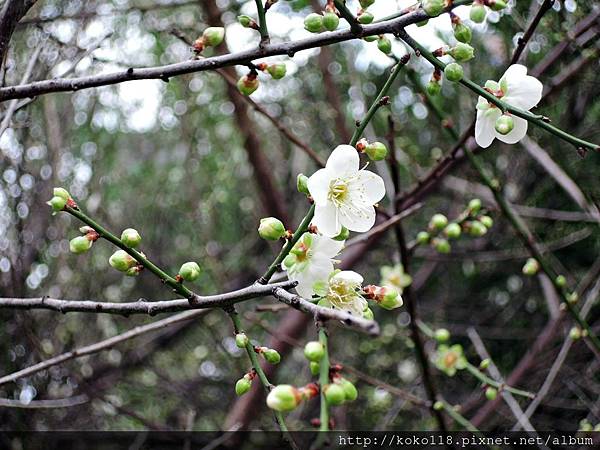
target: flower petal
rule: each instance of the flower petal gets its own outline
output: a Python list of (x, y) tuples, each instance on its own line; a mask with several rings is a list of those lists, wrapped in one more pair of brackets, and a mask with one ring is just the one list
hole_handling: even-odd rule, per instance
[(333, 177), (332, 172), (324, 168), (317, 171), (308, 179), (307, 184), (310, 193), (316, 205), (325, 205), (328, 201), (328, 196), (330, 183)]
[(500, 110), (497, 108), (493, 108), (486, 111), (478, 110), (477, 115), (475, 131), (475, 139), (478, 145), (483, 148), (486, 148), (490, 146), (496, 136), (495, 127), (495, 123), (497, 119), (501, 114)]
[(502, 135), (496, 132), (496, 137), (501, 141), (508, 144), (514, 144), (520, 141), (526, 135), (528, 127), (528, 122), (521, 118), (513, 116), (514, 123), (514, 127), (512, 131), (506, 135)]
[(334, 275), (334, 279), (342, 281), (346, 283), (355, 284), (361, 284), (364, 280), (361, 275), (354, 271), (347, 270), (345, 271), (341, 271)]
[[(349, 145), (338, 145), (333, 151), (329, 157), (326, 164), (326, 169), (335, 175), (335, 177), (341, 177), (355, 173), (359, 170), (360, 159), (357, 150), (353, 147)], [(310, 184), (309, 189), (310, 191)]]
[(337, 208), (330, 202), (328, 202), (324, 205), (315, 204), (315, 213), (312, 222), (317, 228), (319, 232), (328, 237), (336, 237), (341, 231), (342, 225), (338, 217), (339, 215)]
[(328, 259), (335, 258), (344, 247), (344, 241), (337, 241), (329, 238), (325, 236), (317, 235), (313, 235), (313, 243), (311, 247), (312, 255), (313, 260), (325, 258)]
[(349, 185), (349, 193), (352, 199), (359, 197), (363, 203), (368, 203), (369, 205), (373, 205), (382, 199), (386, 193), (384, 181), (380, 176), (370, 171), (361, 170)]
[(344, 204), (340, 207), (339, 218), (340, 223), (351, 231), (361, 232), (365, 232), (371, 229), (375, 222), (376, 216), (374, 207), (367, 204), (360, 204), (354, 203), (349, 206)]
[(326, 282), (329, 274), (334, 270), (333, 263), (329, 260), (322, 260), (324, 259), (315, 261), (311, 260), (305, 271), (296, 274), (295, 279), (299, 283), (296, 287), (296, 290), (300, 296), (309, 299), (313, 296), (314, 292), (313, 287), (315, 283), (321, 281)]
[(534, 77), (526, 75), (527, 71), (527, 67), (520, 65), (513, 65), (507, 71), (503, 77), (507, 87), (506, 95), (501, 99), (505, 102), (520, 109), (528, 110), (537, 105), (541, 99), (543, 88), (542, 83)]

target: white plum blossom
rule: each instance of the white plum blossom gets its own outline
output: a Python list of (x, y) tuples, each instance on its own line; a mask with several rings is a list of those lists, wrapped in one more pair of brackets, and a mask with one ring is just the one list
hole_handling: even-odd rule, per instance
[(338, 271), (330, 276), (327, 285), (323, 290), (324, 299), (318, 304), (349, 312), (360, 317), (364, 316), (364, 312), (368, 307), (368, 303), (365, 298), (361, 295), (362, 289), (363, 277), (359, 274), (353, 271)]
[[(542, 83), (534, 77), (527, 75), (527, 69), (524, 65), (514, 64), (509, 67), (499, 82), (488, 80), (485, 87), (504, 102), (514, 107), (527, 111), (536, 106), (541, 99), (543, 87)], [(475, 134), (475, 138), (478, 145), (483, 148), (489, 147), (495, 138), (507, 144), (513, 144), (518, 142), (526, 135), (528, 124), (527, 120), (514, 116), (510, 116), (514, 122), (514, 128), (506, 134), (499, 133), (496, 129), (496, 122), (502, 115), (501, 110), (480, 95), (477, 105), (477, 114)]]
[(337, 241), (321, 235), (308, 233), (304, 233), (292, 249), (284, 261), (283, 266), (287, 273), (289, 279), (298, 282), (296, 290), (300, 296), (310, 299), (313, 295), (315, 283), (325, 283), (329, 275), (334, 269), (334, 259), (344, 247), (344, 241)]
[(367, 171), (359, 168), (360, 160), (357, 150), (350, 145), (339, 145), (329, 156), (326, 167), (315, 172), (308, 180), (308, 188), (315, 204), (315, 214), (312, 222), (323, 235), (330, 237), (336, 237), (341, 231), (343, 226), (352, 231), (365, 232), (372, 228), (375, 222), (375, 212), (374, 205), (385, 196), (385, 186), (382, 178), (373, 172)]

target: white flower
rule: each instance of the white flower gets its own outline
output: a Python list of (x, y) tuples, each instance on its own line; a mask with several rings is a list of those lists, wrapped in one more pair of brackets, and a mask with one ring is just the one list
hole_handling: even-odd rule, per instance
[(343, 225), (351, 231), (366, 232), (375, 224), (375, 211), (373, 205), (383, 198), (385, 194), (385, 186), (382, 178), (372, 172), (359, 169), (359, 156), (355, 148), (348, 145), (339, 145), (331, 154), (324, 168), (317, 171), (308, 179), (308, 187), (315, 204), (315, 214), (312, 222), (323, 235), (330, 237), (334, 237), (339, 234)]
[(353, 271), (341, 271), (334, 274), (329, 280), (326, 293), (325, 298), (331, 307), (349, 312), (362, 318), (364, 312), (369, 304), (361, 294), (362, 288), (363, 277), (359, 274)]
[[(522, 65), (516, 64), (510, 66), (501, 79), (499, 83), (490, 80), (486, 83), (485, 87), (504, 102), (514, 107), (527, 111), (536, 106), (541, 99), (543, 87), (542, 83), (534, 77), (527, 75), (527, 68)], [(477, 105), (477, 116), (475, 134), (475, 138), (478, 145), (483, 148), (489, 147), (495, 138), (509, 144), (517, 143), (526, 135), (528, 124), (526, 120), (512, 115), (514, 122), (514, 128), (507, 134), (502, 134), (496, 131), (495, 125), (497, 120), (502, 114), (499, 108), (480, 96)]]
[(344, 241), (338, 241), (319, 235), (304, 233), (292, 249), (288, 257), (284, 260), (283, 267), (287, 272), (289, 279), (298, 282), (296, 290), (300, 296), (310, 299), (313, 295), (315, 282), (326, 283), (329, 275), (334, 269), (334, 257), (337, 256), (344, 246)]

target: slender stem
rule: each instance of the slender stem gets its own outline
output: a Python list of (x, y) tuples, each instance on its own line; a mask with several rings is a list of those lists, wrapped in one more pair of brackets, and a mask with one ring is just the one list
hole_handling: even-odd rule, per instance
[[(550, 124), (545, 117), (517, 108), (506, 103), (466, 77), (463, 77), (459, 82), (475, 93), (483, 97), (491, 103), (498, 107), (502, 112), (508, 112), (540, 127), (579, 148), (587, 149), (596, 151), (600, 151), (600, 146), (576, 137)], [(411, 47), (417, 51), (435, 67), (442, 71), (447, 65), (437, 58), (427, 49), (409, 36), (404, 29), (397, 34)]]
[(261, 38), (260, 47), (262, 48), (266, 44), (270, 42), (269, 32), (268, 31), (266, 17), (266, 11), (264, 6), (261, 0), (255, 0), (256, 5), (257, 9), (259, 26), (259, 31)]
[(359, 122), (352, 136), (350, 143), (351, 146), (355, 146), (358, 141), (361, 137), (362, 133), (377, 111), (382, 105), (381, 100), (386, 94), (397, 77), (400, 72), (400, 68), (404, 66), (408, 61), (408, 57), (401, 59), (392, 69), (389, 76), (375, 98), (362, 121)]
[(149, 260), (142, 254), (138, 251), (125, 245), (120, 239), (105, 228), (80, 210), (69, 206), (65, 206), (64, 210), (77, 218), (94, 229), (100, 236), (125, 251), (133, 257), (143, 266), (159, 277), (162, 282), (172, 287), (174, 291), (186, 298), (193, 299), (197, 295), (161, 269)]
[(489, 377), (482, 372), (476, 367), (471, 364), (468, 361), (466, 367), (469, 372), (483, 383), (491, 386), (496, 388), (500, 390), (505, 390), (514, 394), (517, 395), (529, 398), (535, 398), (535, 394), (530, 392), (518, 389), (498, 382)]
[(346, 7), (345, 0), (334, 0), (334, 3), (341, 16), (349, 23), (352, 32), (358, 35), (362, 34), (362, 27), (350, 10)]
[(464, 428), (469, 431), (476, 434), (481, 435), (481, 431), (466, 418), (459, 413), (449, 404), (445, 400), (440, 400), (439, 403), (443, 405), (443, 410), (455, 421)]
[(320, 362), (319, 376), (320, 392), (320, 431), (329, 431), (329, 410), (324, 391), (326, 386), (329, 384), (329, 371), (330, 367), (328, 351), (328, 338), (326, 329), (322, 327), (319, 330), (319, 341), (322, 345), (324, 349), (324, 355)]
[(314, 206), (313, 204), (295, 232), (293, 233), (292, 238), (288, 240), (276, 258), (270, 265), (267, 270), (257, 282), (261, 284), (266, 284), (272, 276), (277, 270), (278, 267), (283, 261), (298, 240), (307, 229), (314, 215)]

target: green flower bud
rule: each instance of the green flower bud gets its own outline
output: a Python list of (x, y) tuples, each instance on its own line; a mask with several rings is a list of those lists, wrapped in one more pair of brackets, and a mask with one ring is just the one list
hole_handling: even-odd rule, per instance
[(535, 275), (538, 272), (539, 268), (539, 264), (537, 260), (533, 258), (528, 258), (525, 264), (522, 269), (522, 272), (524, 275), (531, 276)]
[(422, 0), (421, 5), (424, 11), (431, 17), (435, 17), (441, 14), (444, 10), (445, 4), (445, 0)]
[(322, 23), (323, 27), (327, 30), (330, 31), (334, 31), (338, 28), (339, 22), (339, 17), (333, 12), (325, 12), (323, 16)]
[(59, 196), (55, 196), (51, 198), (51, 200), (47, 202), (47, 205), (51, 206), (54, 213), (58, 212), (63, 210), (66, 205), (67, 201), (63, 198)]
[(365, 152), (371, 160), (376, 161), (384, 160), (386, 157), (388, 152), (387, 148), (383, 143), (379, 142), (373, 142), (368, 144), (365, 148)]
[(79, 228), (80, 233), (84, 234), (84, 235), (95, 231), (92, 227), (86, 225)]
[(567, 295), (567, 299), (568, 303), (572, 305), (576, 304), (579, 300), (579, 296), (577, 292), (572, 292)]
[(309, 363), (309, 367), (312, 375), (315, 376), (319, 374), (320, 370), (320, 365), (318, 362), (312, 361)]
[(321, 360), (324, 356), (325, 352), (323, 345), (319, 342), (315, 341), (311, 341), (306, 344), (304, 350), (304, 354), (306, 358), (310, 361), (317, 362)]
[(486, 15), (486, 11), (485, 7), (481, 4), (474, 4), (471, 6), (470, 13), (470, 18), (473, 22), (478, 23), (482, 23), (485, 21)]
[(374, 35), (370, 35), (372, 36), (365, 36), (363, 39), (364, 41), (369, 42), (373, 42), (379, 39), (378, 36)]
[(284, 77), (286, 73), (286, 67), (285, 63), (273, 63), (275, 64), (270, 64), (267, 68), (267, 72), (270, 74), (273, 79), (280, 79)]
[(343, 241), (347, 240), (350, 234), (350, 232), (346, 227), (342, 226), (342, 228), (339, 234), (333, 238), (334, 240), (339, 241)]
[(448, 220), (446, 216), (438, 213), (438, 214), (433, 215), (430, 221), (429, 226), (433, 229), (437, 230), (441, 230), (447, 226), (448, 222)]
[(437, 411), (443, 410), (444, 406), (443, 402), (440, 401), (436, 401), (433, 405), (433, 409)]
[(238, 396), (240, 396), (248, 392), (251, 388), (251, 382), (252, 381), (248, 380), (245, 376), (237, 381), (235, 387), (235, 391)]
[(491, 0), (488, 4), (492, 10), (496, 11), (500, 11), (504, 9), (507, 5), (505, 1), (503, 0)]
[(428, 83), (426, 87), (427, 93), (432, 96), (438, 96), (441, 91), (441, 84), (436, 80), (431, 79)]
[(490, 401), (492, 401), (496, 399), (498, 391), (494, 387), (488, 386), (485, 391), (485, 397)]
[(490, 216), (484, 215), (479, 218), (479, 220), (486, 228), (490, 229), (493, 225), (494, 221), (493, 220)]
[(304, 26), (306, 30), (312, 33), (318, 33), (324, 30), (323, 20), (323, 16), (319, 14), (315, 13), (311, 13), (305, 17), (304, 22)]
[(435, 250), (440, 253), (445, 254), (446, 254), (450, 253), (451, 249), (451, 247), (449, 243), (446, 239), (442, 239), (436, 238), (433, 242)]
[(125, 273), (126, 276), (131, 276), (129, 277), (138, 276), (140, 272), (140, 268), (136, 266), (129, 268)]
[(374, 18), (373, 14), (367, 11), (363, 11), (357, 18), (359, 23), (364, 24), (369, 24), (373, 22)]
[(180, 267), (179, 274), (185, 281), (193, 282), (200, 277), (201, 271), (200, 266), (195, 262), (186, 262)]
[(301, 402), (301, 394), (294, 386), (288, 385), (277, 385), (268, 395), (266, 401), (268, 407), (276, 411), (283, 412), (293, 411)]
[(277, 364), (281, 361), (281, 357), (279, 353), (276, 350), (272, 349), (267, 349), (262, 352), (263, 356), (268, 363), (273, 364)]
[(456, 61), (461, 62), (466, 62), (470, 60), (474, 57), (474, 48), (467, 43), (460, 42), (448, 52)]
[(473, 236), (476, 237), (480, 237), (486, 234), (487, 233), (487, 229), (484, 224), (477, 220), (470, 223), (469, 233)]
[(53, 196), (58, 197), (59, 197), (65, 200), (65, 202), (69, 200), (70, 199), (70, 195), (68, 191), (66, 189), (59, 187), (53, 189)]
[(246, 15), (242, 15), (238, 16), (238, 22), (245, 28), (247, 28), (251, 26), (253, 22), (255, 22), (252, 18)]
[(427, 19), (417, 23), (417, 27), (422, 27), (428, 24), (429, 20), (430, 19)]
[(416, 240), (418, 244), (426, 244), (428, 243), (430, 239), (430, 235), (428, 232), (424, 231), (420, 231), (417, 235)]
[(84, 236), (79, 236), (72, 239), (69, 244), (69, 248), (71, 252), (75, 254), (79, 254), (83, 253), (87, 251), (91, 248), (92, 244), (91, 240)]
[(137, 264), (136, 260), (124, 250), (117, 250), (109, 259), (110, 266), (121, 272), (126, 272)]
[(259, 83), (258, 79), (256, 75), (250, 74), (251, 75), (246, 75), (240, 78), (237, 83), (238, 90), (244, 95), (249, 96), (258, 89)]
[(459, 224), (455, 223), (451, 223), (446, 226), (444, 230), (444, 234), (450, 239), (455, 239), (461, 236), (461, 227)]
[(210, 27), (205, 29), (202, 35), (205, 46), (217, 46), (223, 42), (225, 32), (224, 28), (220, 27)]
[(495, 123), (495, 130), (502, 135), (506, 135), (511, 132), (514, 128), (514, 121), (512, 117), (508, 115), (504, 114), (497, 119)]
[(474, 215), (478, 213), (482, 206), (482, 203), (480, 199), (476, 198), (471, 200), (470, 200), (468, 204), (468, 209), (471, 215)]
[(456, 63), (450, 63), (445, 67), (444, 72), (446, 78), (450, 81), (456, 82), (460, 81), (463, 77), (464, 73), (462, 66)]
[(345, 401), (353, 402), (358, 396), (358, 392), (356, 388), (353, 383), (352, 383), (348, 380), (344, 378), (339, 382), (339, 384), (343, 389), (345, 396)]
[(343, 388), (335, 383), (327, 385), (324, 389), (324, 395), (328, 405), (333, 406), (337, 406), (342, 404), (345, 400), (345, 392)]
[(569, 332), (569, 338), (575, 341), (580, 339), (582, 337), (582, 333), (580, 328), (578, 327), (572, 327)]
[(258, 229), (258, 232), (261, 238), (268, 240), (277, 240), (285, 236), (286, 232), (284, 225), (280, 220), (273, 217), (269, 217), (265, 218), (261, 218)]
[(555, 280), (555, 283), (557, 286), (562, 288), (562, 287), (566, 286), (567, 281), (565, 276), (561, 275), (558, 275)]
[(311, 194), (310, 193), (308, 189), (308, 177), (302, 173), (297, 175), (297, 190), (301, 193), (303, 193), (307, 195), (307, 196)]
[(401, 296), (398, 291), (394, 287), (386, 286), (383, 288), (385, 291), (381, 300), (378, 304), (383, 308), (388, 310), (392, 310), (402, 306), (403, 304), (403, 300)]
[(246, 347), (249, 341), (248, 336), (244, 333), (237, 333), (235, 337), (235, 342), (237, 347), (242, 349)]
[(374, 315), (373, 311), (369, 308), (366, 308), (363, 312), (363, 318), (367, 320), (372, 320), (374, 319)]
[(445, 343), (445, 342), (449, 341), (450, 337), (451, 337), (450, 333), (447, 329), (443, 328), (440, 328), (435, 330), (434, 335), (435, 340), (439, 343)]
[(375, 0), (359, 0), (360, 5), (364, 10), (373, 4), (374, 4)]
[(472, 33), (470, 28), (462, 22), (459, 22), (454, 25), (454, 35), (456, 39), (460, 42), (467, 44), (471, 42), (472, 37)]
[(387, 55), (391, 53), (392, 49), (392, 44), (389, 38), (388, 38), (384, 36), (379, 38), (377, 43), (378, 49), (382, 52)]
[(491, 362), (492, 361), (488, 358), (486, 358), (482, 360), (479, 366), (479, 369), (484, 370), (486, 370), (489, 366)]
[(121, 237), (121, 242), (127, 246), (133, 248), (137, 247), (141, 241), (141, 237), (138, 232), (138, 231), (132, 228), (127, 228), (122, 232)]

